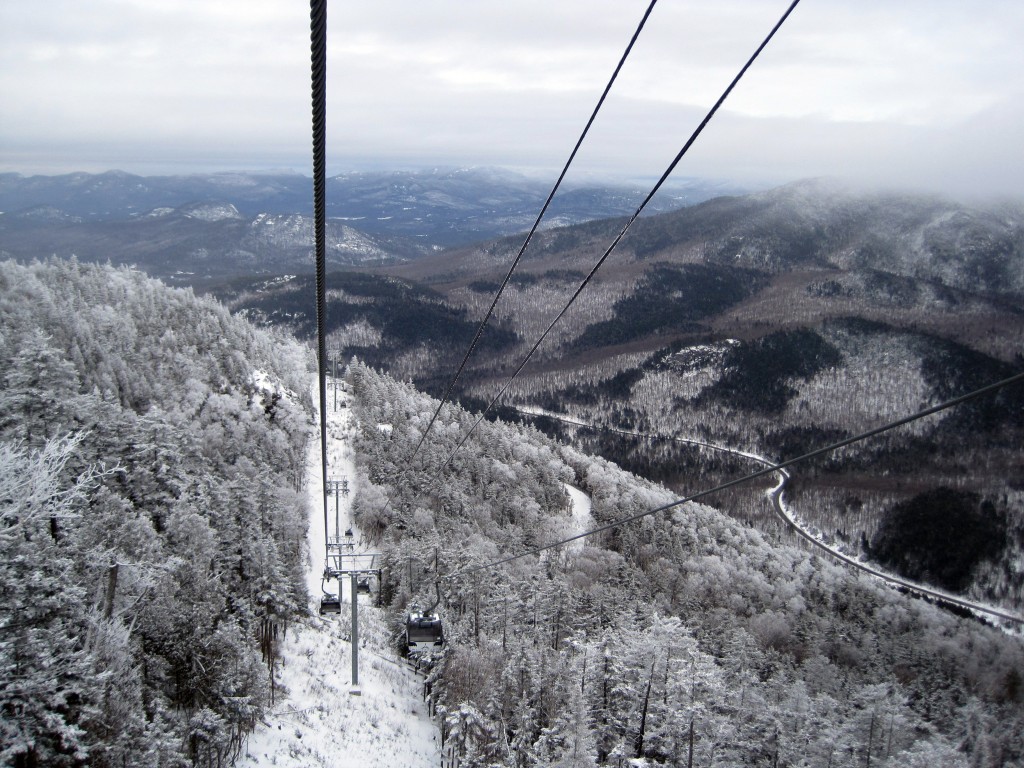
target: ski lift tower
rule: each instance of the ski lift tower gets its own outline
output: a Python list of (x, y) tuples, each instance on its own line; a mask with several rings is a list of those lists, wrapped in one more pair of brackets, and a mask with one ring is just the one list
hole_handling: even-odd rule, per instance
[(360, 695), (358, 679), (358, 583), (361, 578), (377, 577), (379, 585), (381, 570), (381, 553), (355, 553), (352, 530), (348, 529), (343, 540), (336, 539), (328, 542), (327, 561), (324, 574), (325, 578), (338, 578), (340, 594), (342, 579), (347, 574), (350, 579), (351, 619), (352, 675), (352, 688), (350, 692), (354, 695)]

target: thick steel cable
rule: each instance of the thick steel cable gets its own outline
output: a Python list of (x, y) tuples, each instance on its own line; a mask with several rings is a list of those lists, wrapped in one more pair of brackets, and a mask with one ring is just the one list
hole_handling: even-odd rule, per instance
[(793, 0), (785, 12), (721, 95), (672, 161), (654, 186), (559, 313), (554, 318), (504, 385), (488, 404), (468, 432), (438, 469), (438, 475), (454, 457), (484, 419), (486, 414), (504, 395), (514, 381), (523, 370), (551, 331), (573, 304), (599, 270), (639, 216), (660, 189), (732, 91), (787, 19), (801, 0)]
[(649, 5), (612, 74), (561, 172), (556, 181), (496, 293), (469, 347), (452, 380), (440, 401), (429, 423), (409, 459), (410, 463), (418, 453), (431, 429), (434, 425), (443, 407), (449, 400), (492, 315), (497, 304), (522, 258), (575, 158), (649, 17), (657, 1), (651, 0)]
[(1004, 379), (894, 421), (819, 448), (794, 458), (774, 464), (770, 464), (762, 469), (650, 510), (621, 518), (579, 534), (480, 565), (468, 567), (446, 577), (453, 578), (489, 569), (554, 548), (568, 544), (674, 508), (779, 471), (800, 463), (835, 451), (839, 449), (884, 433), (994, 392), (1008, 386), (1024, 382), (1024, 371)]
[(311, 38), (311, 74), (314, 208), (316, 287), (317, 342), (322, 483), (322, 497), (325, 539), (325, 544), (329, 537), (327, 488), (326, 361), (325, 321), (326, 247), (325, 165), (326, 139), (326, 0), (310, 0)]

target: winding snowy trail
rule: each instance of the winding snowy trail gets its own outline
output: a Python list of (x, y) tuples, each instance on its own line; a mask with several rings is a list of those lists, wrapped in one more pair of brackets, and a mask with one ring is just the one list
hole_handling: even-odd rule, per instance
[(883, 581), (891, 586), (907, 590), (912, 593), (974, 612), (1007, 621), (1019, 626), (1024, 624), (1024, 617), (993, 606), (969, 600), (906, 580), (872, 566), (831, 546), (816, 535), (785, 502), (784, 495), (791, 474), (785, 469), (776, 467), (776, 463), (765, 457), (735, 448), (687, 438), (654, 436), (643, 433), (611, 427), (597, 427), (586, 422), (536, 408), (521, 408), (515, 408), (526, 416), (542, 416), (568, 424), (596, 430), (601, 429), (621, 434), (648, 439), (654, 438), (695, 445), (717, 451), (747, 458), (769, 469), (774, 468), (779, 478), (778, 484), (767, 492), (776, 515), (798, 535), (817, 549), (837, 560)]
[[(248, 768), (280, 767), (295, 768), (433, 768), (440, 764), (439, 735), (421, 698), (422, 680), (401, 663), (389, 646), (390, 631), (383, 612), (364, 596), (360, 600), (359, 696), (351, 693), (351, 645), (349, 640), (350, 597), (346, 588), (341, 615), (327, 618), (317, 616), (325, 548), (319, 439), (312, 442), (307, 462), (307, 485), (310, 501), (309, 552), (306, 573), (313, 617), (304, 624), (289, 627), (280, 647), (281, 656), (275, 678), (278, 689), (277, 701), (249, 739), (236, 765)], [(354, 427), (345, 392), (338, 392), (339, 410), (333, 411), (333, 394), (328, 394), (328, 479), (346, 480), (354, 493), (356, 478), (350, 439)], [(350, 528), (351, 495), (328, 496), (328, 520), (333, 535), (336, 502), (339, 530)], [(360, 537), (355, 529), (357, 552)]]

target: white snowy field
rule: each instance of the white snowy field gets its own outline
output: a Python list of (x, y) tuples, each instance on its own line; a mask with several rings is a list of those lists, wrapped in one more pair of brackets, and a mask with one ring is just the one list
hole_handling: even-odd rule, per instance
[[(235, 765), (250, 767), (282, 766), (298, 768), (368, 768), (401, 765), (405, 768), (434, 767), (441, 763), (440, 738), (422, 699), (422, 679), (402, 664), (388, 644), (390, 632), (382, 610), (374, 606), (370, 595), (359, 598), (359, 693), (352, 692), (349, 589), (343, 591), (342, 614), (324, 618), (317, 616), (325, 551), (320, 442), (316, 440), (309, 451), (307, 488), (310, 495), (309, 559), (306, 567), (313, 618), (304, 625), (290, 627), (280, 646), (281, 655), (275, 679), (278, 692), (276, 703), (250, 738)], [(338, 392), (338, 411), (333, 410), (333, 393), (328, 391), (328, 478), (346, 481), (354, 493), (356, 479), (349, 437), (353, 428), (345, 392)], [(349, 494), (328, 498), (328, 525), (335, 536), (335, 500), (337, 504), (338, 529), (342, 532), (351, 527)], [(353, 527), (357, 553), (360, 549), (360, 532)], [(329, 582), (328, 590), (337, 592), (337, 582)]]

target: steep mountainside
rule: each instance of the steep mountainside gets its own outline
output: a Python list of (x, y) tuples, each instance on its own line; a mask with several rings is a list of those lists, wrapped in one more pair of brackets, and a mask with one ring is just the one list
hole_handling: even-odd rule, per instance
[[(703, 505), (687, 504), (499, 567), (471, 570), (491, 561), (667, 504), (673, 493), (526, 426), (484, 422), (446, 465), (476, 417), (449, 404), (417, 456), (412, 454), (437, 402), (356, 361), (346, 372), (356, 465), (351, 474), (353, 521), (383, 554), (378, 595), (397, 640), (409, 603), (440, 604), (447, 647), (424, 661), (427, 705), (441, 727), (445, 750), (464, 766), (579, 766), (639, 759), (650, 765), (694, 764), (879, 766), (1012, 765), (1024, 759), (1024, 656), (1019, 636), (936, 608), (868, 581)], [(306, 538), (310, 516), (302, 483), (309, 465), (309, 353), (184, 290), (170, 290), (132, 270), (53, 260), (26, 266), (0, 261), (0, 664), (0, 761), (15, 765), (94, 766), (227, 765), (274, 698), (279, 641), (308, 612)], [(338, 684), (311, 675), (294, 712), (294, 739), (323, 718), (322, 696)], [(665, 361), (678, 368), (729, 357), (736, 344)], [(381, 744), (375, 724), (350, 718), (344, 724), (369, 736), (358, 743)], [(958, 494), (946, 513), (970, 521), (971, 495)], [(827, 356), (827, 346), (798, 333), (789, 345)], [(817, 376), (807, 357), (796, 353), (789, 365), (800, 376)], [(346, 641), (334, 635), (320, 652), (339, 654)], [(895, 523), (920, 517), (914, 505), (897, 510)], [(437, 297), (423, 290), (415, 298), (425, 305)]]
[[(442, 375), (444, 368), (457, 365), (461, 355), (471, 342), (478, 325), (465, 309), (453, 306), (438, 292), (410, 281), (356, 272), (329, 272), (326, 314), (327, 346), (333, 358), (355, 355), (372, 365), (385, 367), (400, 376), (421, 375), (429, 371)], [(270, 280), (242, 279), (216, 288), (212, 293), (231, 309), (258, 323), (286, 328), (302, 339), (313, 340), (316, 332), (316, 317), (311, 310), (311, 297), (315, 296), (315, 277), (310, 275), (292, 275)], [(481, 351), (492, 356), (517, 343), (516, 335), (495, 326), (482, 344)]]
[(308, 353), (294, 342), (258, 329), (190, 291), (169, 289), (136, 271), (54, 260), (25, 266), (0, 261), (0, 670), (0, 764), (16, 766), (150, 766), (223, 764), (232, 759), (274, 695), (272, 680), (276, 638), (308, 610), (302, 565), (308, 512), (302, 491), (309, 433)]
[[(437, 402), (358, 363), (347, 372), (358, 429), (355, 521), (386, 554), (381, 597), (391, 607), (397, 629), (410, 602), (441, 605), (447, 648), (432, 659), (427, 691), (462, 766), (581, 766), (642, 759), (644, 765), (723, 765), (823, 765), (844, 766), (1011, 765), (1022, 759), (1022, 647), (1018, 638), (937, 609), (765, 536), (709, 507), (689, 503), (636, 520), (587, 539), (531, 554), (532, 549), (672, 502), (673, 494), (524, 426), (483, 423), (469, 436), (475, 417), (449, 405), (414, 456)], [(587, 516), (575, 509), (579, 499), (590, 500)], [(522, 558), (487, 568), (508, 555), (522, 553)]]
[[(587, 423), (638, 432), (632, 437), (540, 422), (548, 429), (654, 479), (691, 492), (750, 468), (735, 460), (663, 438), (694, 438), (786, 459), (1018, 372), (1024, 364), (1024, 212), (1009, 202), (977, 209), (930, 197), (842, 191), (822, 182), (805, 182), (765, 193), (712, 200), (683, 210), (639, 220), (513, 385), (504, 404), (545, 408)], [(967, 591), (1014, 606), (1024, 605), (1024, 470), (1024, 395), (1020, 387), (798, 470), (791, 490), (800, 513), (852, 551), (868, 552), (888, 516), (923, 493), (976, 494), (978, 508), (992, 509), (1002, 547), (980, 546), (970, 557)], [(623, 220), (607, 220), (539, 233), (499, 304), (462, 383), (461, 402), (482, 409), (555, 316), (623, 225)], [(403, 304), (381, 296), (337, 299), (339, 325), (331, 327), (336, 343), (355, 349), (375, 338), (392, 351), (373, 361), (438, 393), (449, 383), (460, 350), (441, 355), (428, 333), (397, 338), (382, 325), (403, 326)], [(479, 321), (522, 242), (521, 236), (435, 255), (384, 272), (428, 286), (469, 325)], [(773, 530), (772, 511), (757, 492), (737, 493), (715, 502), (741, 517)], [(941, 583), (944, 577), (916, 566), (921, 556), (905, 551), (892, 560)], [(258, 297), (260, 307), (273, 303), (273, 288)], [(250, 295), (232, 306), (258, 306)], [(504, 418), (525, 418), (508, 409)]]

